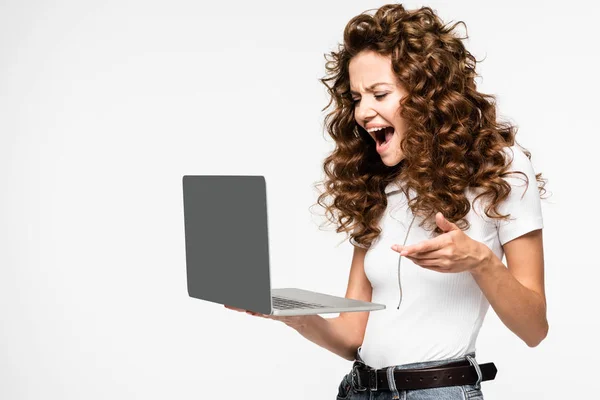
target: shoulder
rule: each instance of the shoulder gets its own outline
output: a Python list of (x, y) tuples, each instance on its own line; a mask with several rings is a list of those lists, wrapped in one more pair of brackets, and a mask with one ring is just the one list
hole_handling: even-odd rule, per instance
[(533, 165), (531, 160), (520, 146), (516, 145), (503, 147), (503, 150), (507, 156), (506, 161), (506, 165), (508, 165), (507, 174), (503, 178), (512, 184), (523, 181), (527, 181), (536, 180), (536, 176)]
[(509, 194), (502, 202), (498, 204), (498, 210), (501, 214), (510, 215), (509, 219), (496, 220), (499, 234), (500, 243), (503, 245), (509, 241), (533, 230), (542, 229), (543, 225), (541, 203), (536, 174), (531, 161), (523, 149), (517, 145), (504, 148), (509, 155), (507, 174), (503, 175), (503, 179), (511, 186)]
[(502, 149), (507, 156), (506, 164), (510, 166), (509, 170), (519, 170), (521, 167), (526, 169), (531, 168), (532, 164), (530, 158), (526, 154), (524, 150), (520, 146), (516, 145), (507, 146)]

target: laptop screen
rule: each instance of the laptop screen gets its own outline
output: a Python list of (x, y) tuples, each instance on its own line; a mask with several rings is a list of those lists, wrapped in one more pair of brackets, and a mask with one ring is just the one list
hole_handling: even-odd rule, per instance
[(232, 176), (184, 175), (183, 180), (183, 188), (186, 260), (188, 293), (191, 297), (251, 310), (267, 314), (271, 313), (271, 302), (269, 262), (267, 208), (266, 197), (266, 184), (263, 176)]

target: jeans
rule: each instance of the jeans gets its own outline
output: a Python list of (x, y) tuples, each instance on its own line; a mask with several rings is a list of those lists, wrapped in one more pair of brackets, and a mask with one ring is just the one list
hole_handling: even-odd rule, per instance
[[(475, 353), (471, 353), (462, 358), (415, 363), (386, 367), (387, 371), (388, 381), (392, 390), (370, 391), (357, 391), (357, 383), (353, 380), (352, 371), (345, 375), (338, 387), (338, 391), (337, 400), (431, 400), (435, 399), (444, 400), (468, 400), (473, 399), (482, 400), (483, 396), (480, 385), (481, 381), (481, 374), (477, 363), (475, 359)], [(475, 366), (479, 377), (478, 381), (473, 385), (464, 385), (443, 387), (411, 390), (396, 390), (395, 381), (392, 379), (394, 370), (419, 368), (436, 366), (451, 362), (465, 360), (469, 360), (471, 364)], [(357, 359), (362, 362), (359, 355), (357, 355)]]

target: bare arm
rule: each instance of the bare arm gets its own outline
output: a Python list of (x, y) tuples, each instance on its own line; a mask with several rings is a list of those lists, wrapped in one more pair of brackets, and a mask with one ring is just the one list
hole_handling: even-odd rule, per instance
[(544, 265), (542, 239), (542, 230), (536, 230), (510, 241), (503, 246), (506, 256), (508, 269), (504, 267), (500, 259), (490, 250), (486, 259), (481, 265), (472, 271), (473, 276), (492, 307), (504, 324), (530, 347), (536, 347), (546, 336), (549, 328), (546, 316), (546, 302), (544, 286)]
[[(370, 312), (342, 312), (338, 317), (327, 319), (317, 316), (308, 316), (306, 323), (297, 328), (298, 332), (306, 338), (342, 357), (353, 362), (356, 352), (363, 340), (367, 322)], [(354, 246), (354, 250), (347, 289), (345, 297), (347, 298), (365, 301), (371, 301), (372, 295), (372, 287), (364, 272), (364, 260), (367, 250)]]
[[(263, 315), (248, 311), (225, 306), (238, 311), (245, 311), (249, 314), (283, 322), (296, 330), (307, 339), (324, 348), (348, 360), (353, 361), (357, 350), (363, 339), (369, 312), (349, 312), (341, 313), (338, 317), (326, 319), (318, 315), (298, 316), (283, 317), (270, 315)], [(355, 247), (352, 260), (347, 290), (345, 297), (364, 301), (371, 301), (372, 288), (364, 272), (364, 260), (367, 249)]]

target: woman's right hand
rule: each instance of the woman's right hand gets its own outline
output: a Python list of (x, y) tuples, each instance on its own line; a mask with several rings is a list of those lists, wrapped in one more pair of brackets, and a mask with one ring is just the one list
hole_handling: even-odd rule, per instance
[(317, 315), (290, 316), (283, 316), (267, 315), (247, 310), (225, 305), (225, 308), (240, 312), (245, 312), (250, 315), (275, 320), (282, 322), (298, 331), (306, 326), (312, 319), (321, 318)]
[(244, 312), (250, 315), (257, 316), (265, 318), (268, 318), (269, 316), (259, 313), (243, 309), (232, 307), (233, 306), (224, 305), (224, 307), (232, 310), (240, 312)]

